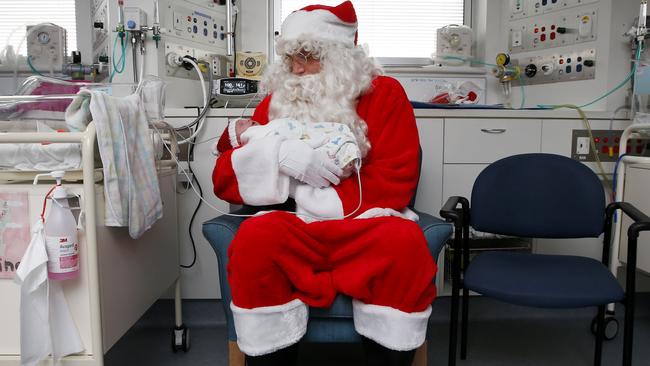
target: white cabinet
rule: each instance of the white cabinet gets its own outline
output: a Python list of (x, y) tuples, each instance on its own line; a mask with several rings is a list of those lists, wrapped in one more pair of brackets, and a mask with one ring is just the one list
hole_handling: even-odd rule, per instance
[(445, 156), (444, 160), (445, 164), (451, 163), (470, 164), (489, 163), (505, 157), (517, 154), (540, 151), (541, 127), (541, 120), (503, 119), (445, 119), (445, 142), (444, 150)]
[(470, 199), (473, 184), (480, 173), (488, 164), (444, 164), (443, 183), (443, 196), (447, 199), (453, 196), (461, 196)]
[(442, 181), (443, 173), (442, 168), (443, 146), (443, 120), (438, 118), (432, 118), (430, 119), (418, 119), (417, 123), (420, 141), (420, 145), (422, 149), (422, 161), (415, 206), (419, 210), (433, 215), (438, 217), (441, 206), (442, 194)]

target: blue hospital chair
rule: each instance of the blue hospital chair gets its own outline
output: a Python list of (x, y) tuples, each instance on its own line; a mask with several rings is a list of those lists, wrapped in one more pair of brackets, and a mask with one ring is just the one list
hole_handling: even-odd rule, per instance
[[(230, 307), (231, 293), (227, 279), (228, 247), (244, 218), (222, 215), (203, 223), (203, 233), (217, 254), (222, 302), (227, 322), (229, 347), (229, 366), (235, 366), (244, 365), (244, 356), (236, 344), (237, 336), (234, 326), (233, 317)], [(361, 342), (360, 335), (355, 331), (352, 316), (352, 305), (351, 298), (339, 294), (330, 308), (310, 308), (308, 330), (302, 341), (322, 343), (344, 343)], [(430, 215), (417, 211), (413, 207), (416, 198), (414, 196), (409, 207), (418, 214), (420, 218), (418, 223), (424, 234), (431, 254), (435, 260), (452, 231), (452, 225)], [(245, 206), (236, 212), (240, 214), (251, 214), (261, 210), (276, 209), (293, 211), (296, 203), (288, 202), (282, 205), (267, 207), (259, 207)], [(426, 341), (417, 351), (413, 365), (426, 366)]]
[[(623, 365), (631, 365), (632, 353), (636, 258), (637, 239), (640, 231), (650, 230), (650, 218), (628, 203), (617, 202), (606, 205), (603, 187), (598, 177), (583, 164), (563, 156), (537, 153), (511, 156), (491, 164), (480, 173), (473, 186), (471, 202), (462, 197), (450, 197), (441, 211), (441, 216), (453, 222), (455, 227), (454, 252), (452, 267), (452, 302), (449, 353), (449, 365), (456, 365), (458, 316), (460, 290), (462, 288), (461, 359), (466, 359), (467, 349), (469, 291), (517, 305), (545, 308), (562, 308), (597, 307), (595, 327), (596, 338), (594, 364), (600, 365), (604, 335), (606, 304), (620, 302), (625, 305)], [(596, 238), (604, 233), (602, 261), (578, 256), (503, 252), (485, 252), (469, 260), (469, 226), (479, 231), (512, 236), (536, 238)], [(612, 218), (617, 208), (636, 221), (628, 229), (628, 254), (625, 292), (607, 266), (609, 262)]]

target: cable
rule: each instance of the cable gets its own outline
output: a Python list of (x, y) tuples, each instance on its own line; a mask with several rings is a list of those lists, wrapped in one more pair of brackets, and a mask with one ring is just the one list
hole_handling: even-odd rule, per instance
[[(181, 268), (190, 268), (194, 266), (196, 262), (197, 258), (197, 254), (196, 245), (193, 235), (192, 230), (193, 223), (196, 216), (202, 204), (202, 200), (199, 201), (191, 217), (188, 227), (189, 235), (192, 247), (193, 253), (193, 258), (192, 262), (188, 265), (180, 265)], [(192, 179), (196, 181), (200, 195), (203, 196), (202, 188), (198, 179), (194, 173), (191, 166), (190, 159), (193, 153), (194, 148), (194, 144), (192, 144), (189, 151), (187, 165), (188, 163), (188, 169), (192, 175)]]
[[(182, 60), (192, 65), (197, 73), (199, 78), (202, 91), (204, 104), (203, 109), (205, 110), (209, 107), (208, 102), (209, 102), (205, 86), (205, 82), (201, 71), (197, 63), (193, 60), (187, 57), (183, 57)], [(198, 126), (193, 134), (187, 138), (178, 142), (178, 144), (183, 144), (187, 143), (196, 137), (202, 128), (203, 124), (197, 121)], [(183, 129), (188, 128), (188, 126), (184, 126)]]
[[(232, 31), (233, 59), (234, 57), (233, 67), (233, 71), (235, 77), (237, 75), (237, 71), (236, 46), (236, 31), (238, 15), (238, 9), (235, 13), (235, 17)], [(233, 5), (235, 2), (235, 0), (233, 0)], [(231, 0), (226, 0), (229, 1)]]

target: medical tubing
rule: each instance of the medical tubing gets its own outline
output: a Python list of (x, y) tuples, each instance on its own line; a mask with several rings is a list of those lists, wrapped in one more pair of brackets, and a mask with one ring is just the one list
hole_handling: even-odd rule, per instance
[[(125, 61), (126, 43), (124, 42), (124, 38), (118, 35), (115, 38), (112, 51), (111, 64), (112, 62), (113, 70), (109, 77), (109, 81), (112, 82), (114, 76), (123, 72), (125, 67)], [(120, 47), (121, 53), (120, 58), (116, 65), (115, 51), (117, 47), (117, 42), (119, 38), (121, 43)], [(116, 66), (121, 63), (121, 66)]]
[(613, 128), (613, 123), (614, 119), (619, 111), (624, 110), (624, 109), (631, 110), (631, 107), (627, 105), (624, 105), (617, 107), (612, 114), (610, 118), (609, 129), (610, 130), (614, 129)]
[(609, 180), (609, 175), (605, 170), (598, 154), (598, 149), (596, 148), (595, 141), (590, 123), (586, 116), (585, 112), (578, 106), (570, 104), (564, 104), (562, 105), (553, 105), (551, 109), (557, 109), (564, 108), (573, 109), (577, 111), (581, 118), (588, 132), (590, 140), (590, 147), (595, 159), (597, 165), (600, 172), (599, 174), (603, 176), (605, 186), (611, 188), (612, 184)]
[[(642, 49), (641, 44), (637, 48), (635, 58), (630, 71), (623, 81), (603, 95), (588, 103), (576, 107), (579, 108), (584, 108), (592, 105), (609, 96), (627, 84), (627, 82), (631, 80), (634, 75), (635, 74), (638, 62), (639, 62)], [(557, 105), (547, 105), (541, 104), (537, 107), (545, 109), (556, 109)]]
[(43, 74), (36, 69), (33, 65), (31, 61), (31, 56), (28, 56), (26, 60), (29, 67), (33, 73), (40, 76), (44, 76)]
[[(469, 62), (491, 67), (498, 68), (499, 66), (495, 64), (489, 63), (476, 59), (462, 57), (456, 56), (451, 56), (443, 56), (443, 59), (459, 60), (464, 61), (469, 61)], [(520, 87), (522, 99), (519, 109), (524, 109), (525, 104), (526, 100), (525, 88), (523, 78), (519, 78), (520, 83)], [(507, 70), (513, 70), (515, 69), (506, 67)]]
[[(213, 103), (213, 96), (211, 87), (213, 80), (213, 76), (210, 71), (208, 74), (208, 86), (210, 87), (208, 90), (208, 108), (201, 109), (199, 114), (193, 121), (186, 125), (172, 129), (175, 131), (181, 131), (189, 129), (203, 120), (209, 109)], [(192, 144), (195, 142), (189, 141), (187, 142)], [(185, 137), (179, 134), (177, 134), (182, 138)], [(198, 63), (204, 63), (202, 60)], [(208, 66), (209, 69), (209, 63)]]
[[(182, 60), (189, 63), (193, 66), (197, 73), (200, 81), (202, 92), (203, 93), (204, 105), (203, 107), (206, 111), (209, 107), (209, 101), (208, 96), (206, 91), (205, 82), (201, 71), (197, 63), (190, 58), (184, 57)], [(205, 123), (198, 122), (198, 125), (192, 135), (185, 139), (177, 142), (179, 145), (187, 143), (196, 137), (200, 132), (205, 124)], [(199, 121), (203, 121), (200, 118)]]

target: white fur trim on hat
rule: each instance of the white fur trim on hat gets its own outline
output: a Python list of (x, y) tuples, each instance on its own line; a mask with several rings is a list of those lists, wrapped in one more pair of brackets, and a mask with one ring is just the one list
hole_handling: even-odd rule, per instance
[(228, 124), (228, 134), (231, 146), (234, 148), (238, 147), (239, 145), (236, 134), (236, 125), (239, 120), (240, 119), (236, 119), (234, 120), (230, 120)]
[(331, 12), (327, 10), (318, 9), (309, 11), (301, 10), (291, 13), (284, 21), (281, 28), (281, 37), (285, 40), (308, 39), (330, 41), (340, 42), (354, 47), (357, 29), (357, 23), (348, 23), (344, 22)]
[(231, 302), (230, 306), (232, 310), (237, 337), (237, 342), (241, 351), (250, 356), (257, 356), (267, 354), (289, 346), (296, 343), (303, 337), (307, 330), (308, 308), (301, 300), (296, 299), (285, 304), (275, 306), (261, 307), (250, 309), (240, 308)]
[(407, 313), (387, 306), (381, 306), (364, 303), (355, 299), (353, 302), (353, 313), (355, 329), (360, 334), (378, 343), (383, 346), (393, 350), (404, 351), (415, 349), (424, 343), (426, 335), (428, 320), (432, 310), (430, 305), (422, 312)]

